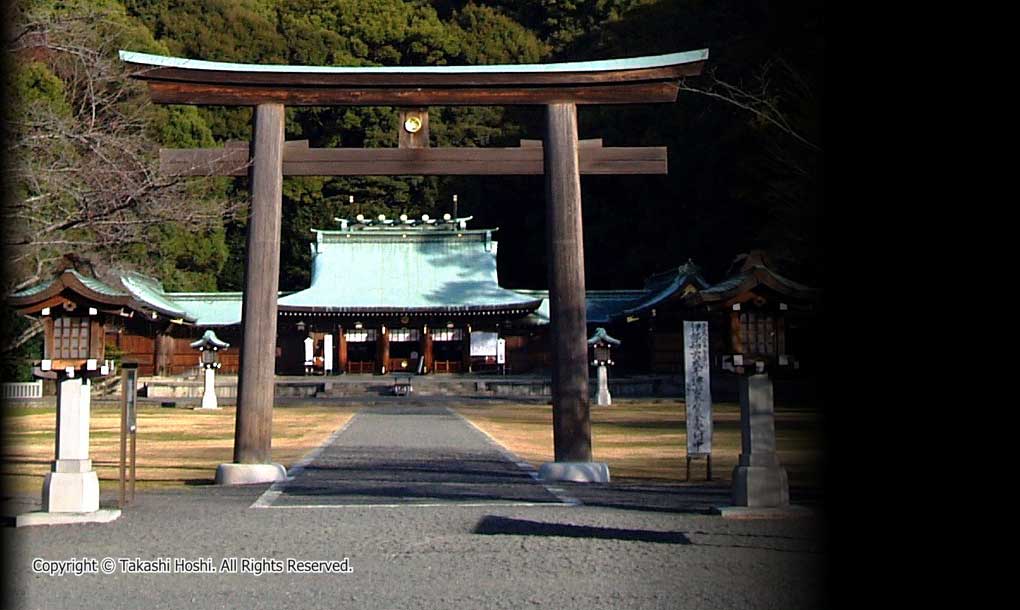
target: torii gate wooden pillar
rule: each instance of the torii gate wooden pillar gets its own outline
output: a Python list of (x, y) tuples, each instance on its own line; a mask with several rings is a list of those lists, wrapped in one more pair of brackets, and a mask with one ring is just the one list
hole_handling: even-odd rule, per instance
[[(547, 247), (553, 364), (552, 377), (555, 465), (591, 462), (583, 244), (580, 181), (581, 173), (608, 174), (666, 173), (666, 148), (603, 148), (600, 141), (578, 142), (577, 104), (675, 102), (681, 78), (700, 74), (709, 52), (700, 50), (652, 57), (558, 64), (368, 68), (267, 66), (199, 61), (121, 51), (122, 60), (138, 69), (132, 76), (147, 82), (151, 97), (156, 103), (254, 106), (254, 132), (250, 150), (233, 144), (221, 149), (161, 151), (162, 170), (177, 175), (243, 175), (250, 167), (251, 197), (243, 303), (241, 359), (234, 453), (233, 475), (219, 481), (248, 483), (278, 480), (286, 475), (282, 467), (264, 468), (270, 464), (282, 191), (283, 175), (422, 175), (545, 174), (547, 213)], [(402, 107), (401, 117), (418, 111), (423, 134), (402, 134), (398, 149), (309, 149), (306, 142), (284, 143), (284, 105), (381, 105)], [(428, 105), (545, 105), (546, 123), (544, 144), (524, 141), (519, 149), (428, 148)], [(603, 481), (589, 469), (543, 469), (547, 477)]]

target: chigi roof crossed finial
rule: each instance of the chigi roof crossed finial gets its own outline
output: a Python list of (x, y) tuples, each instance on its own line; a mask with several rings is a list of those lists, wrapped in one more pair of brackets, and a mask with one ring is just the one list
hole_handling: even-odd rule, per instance
[[(374, 218), (367, 217), (363, 214), (358, 214), (353, 220), (344, 218), (335, 217), (334, 219), (340, 226), (340, 231), (349, 231), (370, 229), (375, 230), (384, 229), (398, 231), (402, 231), (410, 229), (425, 230), (465, 230), (469, 221), (473, 220), (473, 216), (456, 217), (446, 212), (441, 219), (431, 218), (428, 214), (424, 214), (418, 219), (410, 217), (406, 214), (402, 214), (396, 219), (387, 218), (383, 213)], [(320, 230), (314, 229), (317, 233)]]

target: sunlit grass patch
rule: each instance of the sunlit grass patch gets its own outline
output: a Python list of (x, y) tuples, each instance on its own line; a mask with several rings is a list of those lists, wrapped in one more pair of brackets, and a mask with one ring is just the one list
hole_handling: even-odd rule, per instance
[[(163, 408), (158, 405), (141, 404), (137, 416), (137, 485), (140, 489), (212, 483), (217, 465), (232, 461), (235, 407), (225, 407), (216, 411), (198, 411), (188, 408)], [(3, 454), (0, 463), (0, 481), (9, 493), (39, 492), (55, 452), (55, 407), (13, 407), (0, 412)], [(319, 445), (352, 416), (356, 408), (310, 403), (290, 403), (274, 409), (272, 457), (288, 468), (304, 455)], [(101, 483), (116, 483), (119, 477), (120, 441), (120, 408), (115, 404), (94, 402), (92, 406), (90, 453)]]
[[(684, 402), (673, 399), (625, 400), (616, 402), (610, 407), (591, 406), (593, 460), (607, 462), (614, 479), (645, 479), (683, 481), (686, 471), (686, 415)], [(521, 403), (483, 406), (459, 405), (454, 408), (510, 450), (536, 467), (553, 459), (552, 406)], [(823, 446), (821, 419), (817, 413), (802, 409), (787, 411), (777, 404), (776, 426), (778, 458), (787, 470), (792, 485), (815, 485), (819, 483)], [(740, 452), (739, 406), (734, 403), (713, 404), (713, 479), (722, 482), (729, 481)], [(692, 480), (703, 480), (705, 464), (704, 460), (692, 463)]]

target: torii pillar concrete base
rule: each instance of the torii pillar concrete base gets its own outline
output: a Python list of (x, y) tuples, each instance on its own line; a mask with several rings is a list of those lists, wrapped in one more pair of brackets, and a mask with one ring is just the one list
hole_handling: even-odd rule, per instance
[(257, 463), (253, 464), (237, 463), (225, 463), (218, 466), (215, 477), (215, 483), (219, 485), (239, 485), (269, 483), (287, 480), (287, 472), (284, 466), (278, 463)]
[(609, 483), (611, 479), (608, 464), (599, 462), (550, 462), (541, 465), (538, 473), (541, 481), (561, 481), (585, 483)]

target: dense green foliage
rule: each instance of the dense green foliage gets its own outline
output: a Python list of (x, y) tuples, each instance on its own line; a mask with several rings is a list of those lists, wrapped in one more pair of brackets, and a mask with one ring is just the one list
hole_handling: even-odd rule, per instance
[[(676, 105), (582, 108), (580, 118), (581, 138), (602, 137), (607, 145), (668, 145), (670, 175), (583, 178), (588, 287), (597, 288), (637, 287), (643, 276), (692, 258), (718, 280), (735, 255), (755, 247), (766, 247), (791, 276), (818, 283), (822, 269), (818, 223), (823, 205), (819, 93), (821, 88), (823, 37), (820, 8), (812, 3), (709, 3), (698, 0), (589, 0), (518, 2), (360, 0), (105, 0), (100, 3), (35, 0), (31, 4), (73, 11), (104, 7), (117, 15), (124, 47), (213, 60), (328, 65), (398, 65), (516, 63), (635, 56), (709, 47), (713, 75), (689, 81), (692, 87), (715, 78), (761, 94), (762, 106), (776, 109), (795, 133), (814, 144), (808, 146), (755, 114), (710, 96), (684, 92)], [(459, 193), (462, 213), (476, 215), (474, 226), (501, 226), (500, 273), (504, 285), (521, 287), (545, 285), (542, 179), (538, 178), (365, 177), (287, 179), (284, 190), (284, 238), (281, 289), (297, 289), (308, 285), (310, 229), (335, 227), (332, 218), (384, 212), (389, 215), (448, 212), (451, 195)], [(125, 248), (121, 255), (137, 267), (143, 262), (173, 290), (239, 289), (242, 283), (244, 212), (198, 234), (171, 225), (153, 231), (150, 242)], [(540, 108), (432, 108), (429, 123), (434, 146), (511, 146), (521, 138), (541, 138)], [(288, 108), (287, 138), (310, 140), (313, 146), (396, 146), (394, 108)], [(251, 109), (152, 107), (149, 135), (161, 144), (174, 147), (205, 146), (250, 136)], [(43, 64), (25, 63), (12, 73), (21, 104), (43, 103), (60, 108), (63, 81)], [(195, 196), (218, 199), (244, 195), (247, 181), (222, 179)]]

